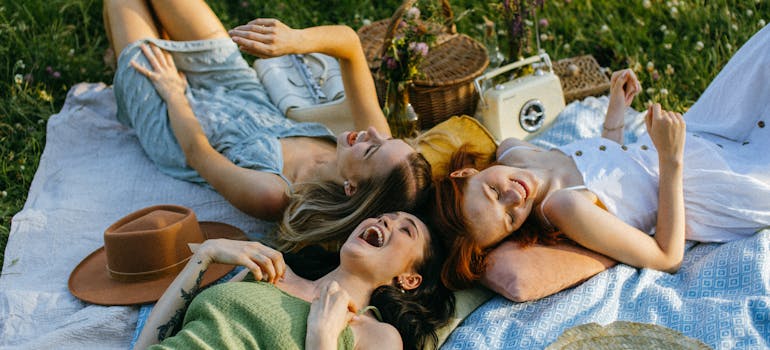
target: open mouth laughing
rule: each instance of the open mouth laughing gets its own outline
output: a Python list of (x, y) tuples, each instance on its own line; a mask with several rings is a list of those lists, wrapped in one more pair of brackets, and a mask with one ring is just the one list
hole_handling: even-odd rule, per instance
[(359, 236), (362, 240), (373, 246), (378, 248), (383, 246), (385, 241), (385, 235), (379, 227), (374, 226), (370, 226), (363, 231)]

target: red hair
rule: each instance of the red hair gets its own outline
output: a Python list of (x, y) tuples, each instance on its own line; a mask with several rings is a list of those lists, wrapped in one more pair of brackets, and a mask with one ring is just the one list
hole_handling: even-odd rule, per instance
[[(469, 288), (480, 279), (486, 267), (486, 260), (488, 252), (492, 247), (481, 247), (472, 236), (470, 228), (470, 222), (463, 213), (464, 193), (469, 177), (452, 177), (448, 175), (435, 181), (434, 186), (435, 194), (432, 209), (433, 225), (447, 248), (448, 255), (441, 272), (442, 281), (449, 289), (456, 290)], [(534, 216), (530, 216), (514, 234), (510, 235), (509, 239), (518, 243), (522, 246), (528, 246), (536, 243), (553, 244), (561, 238), (560, 232), (545, 232), (538, 223)], [(452, 156), (449, 169), (452, 171), (470, 167), (481, 170), (487, 167), (479, 167), (478, 164), (484, 164), (495, 165), (483, 161), (484, 155), (467, 151), (466, 145), (458, 149)]]

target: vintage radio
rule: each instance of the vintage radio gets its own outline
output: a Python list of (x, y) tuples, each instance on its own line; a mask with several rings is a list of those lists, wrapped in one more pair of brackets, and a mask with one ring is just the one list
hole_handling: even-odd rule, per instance
[[(513, 137), (526, 140), (546, 129), (565, 107), (565, 101), (559, 77), (554, 73), (550, 59), (546, 53), (524, 59), (493, 70), (475, 79), (475, 86), (480, 95), (479, 103), (476, 112), (476, 117), (492, 134), (498, 142), (506, 138)], [(529, 65), (534, 69), (533, 73), (497, 84), (489, 84), (494, 78), (515, 69), (521, 68)]]

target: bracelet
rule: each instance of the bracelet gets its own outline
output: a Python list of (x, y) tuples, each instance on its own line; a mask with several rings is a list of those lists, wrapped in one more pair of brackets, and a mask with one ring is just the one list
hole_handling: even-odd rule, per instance
[(622, 123), (619, 125), (615, 127), (611, 128), (606, 127), (606, 126), (603, 122), (603, 130), (610, 132), (618, 130), (623, 128), (624, 127), (624, 123)]

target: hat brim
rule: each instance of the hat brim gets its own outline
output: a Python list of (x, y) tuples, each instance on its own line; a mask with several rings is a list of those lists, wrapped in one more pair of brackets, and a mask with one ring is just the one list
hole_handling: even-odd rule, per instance
[[(68, 285), (70, 292), (79, 299), (91, 303), (101, 305), (132, 305), (148, 303), (157, 301), (175, 278), (177, 274), (166, 276), (156, 279), (137, 282), (124, 282), (115, 280), (110, 277), (106, 269), (107, 259), (103, 246), (89, 255), (74, 269), (69, 278)], [(233, 226), (217, 222), (198, 222), (205, 239), (223, 238), (241, 240), (248, 240), (243, 231)], [(231, 265), (219, 264), (210, 264), (201, 281), (201, 287), (208, 285), (224, 276), (235, 267)]]

